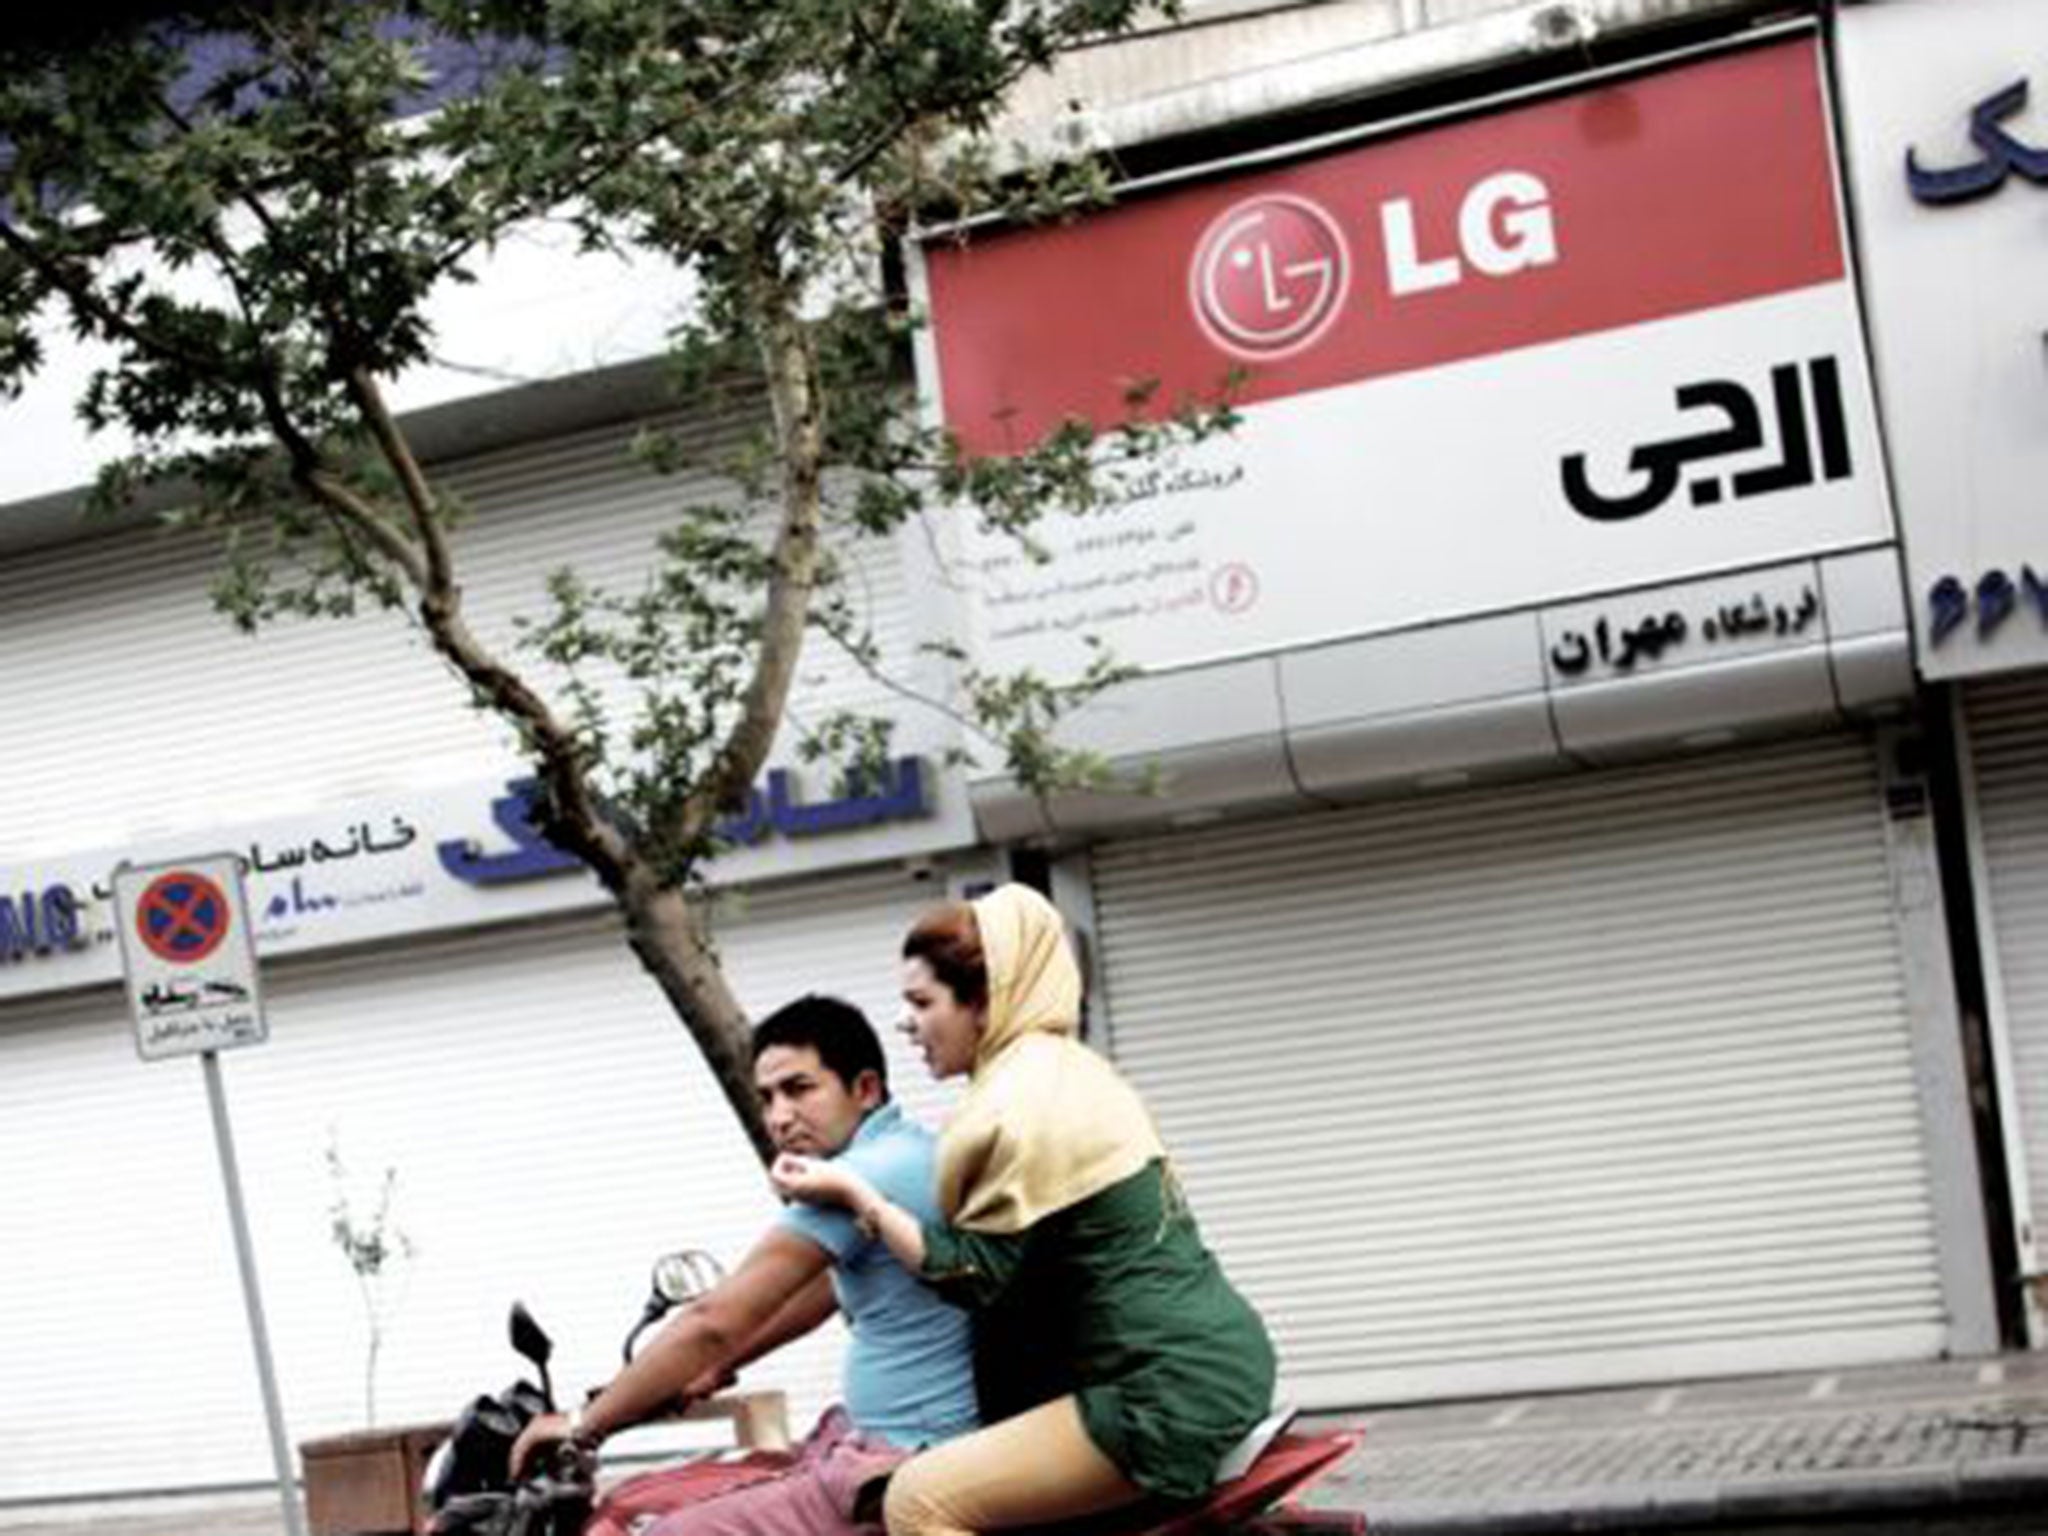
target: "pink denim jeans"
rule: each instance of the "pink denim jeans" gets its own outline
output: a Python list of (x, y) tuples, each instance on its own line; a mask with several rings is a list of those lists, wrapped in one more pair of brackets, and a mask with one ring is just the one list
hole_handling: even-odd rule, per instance
[[(913, 1452), (855, 1433), (842, 1408), (833, 1408), (819, 1422), (787, 1471), (666, 1513), (644, 1528), (637, 1536), (880, 1536), (880, 1498), (860, 1501), (862, 1490), (892, 1471)], [(869, 1519), (856, 1519), (856, 1508)]]

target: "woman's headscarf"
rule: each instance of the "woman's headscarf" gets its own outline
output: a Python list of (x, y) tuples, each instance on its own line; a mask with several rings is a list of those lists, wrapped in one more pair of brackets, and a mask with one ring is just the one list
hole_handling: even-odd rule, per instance
[(1012, 883), (972, 903), (988, 975), (987, 1019), (965, 1098), (939, 1141), (937, 1194), (946, 1220), (971, 1230), (999, 1234), (1016, 1232), (1139, 1171), (1165, 1153), (1148, 1114), (1135, 1094), (1109, 1063), (1075, 1039), (1083, 986), (1059, 913), (1041, 894)]

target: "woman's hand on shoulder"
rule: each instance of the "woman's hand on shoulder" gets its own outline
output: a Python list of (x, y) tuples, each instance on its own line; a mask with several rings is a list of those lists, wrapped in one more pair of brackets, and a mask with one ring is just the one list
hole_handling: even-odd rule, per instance
[(873, 1194), (866, 1182), (859, 1174), (827, 1160), (786, 1153), (777, 1157), (770, 1169), (771, 1183), (784, 1198), (801, 1200), (810, 1204), (858, 1208), (863, 1196)]

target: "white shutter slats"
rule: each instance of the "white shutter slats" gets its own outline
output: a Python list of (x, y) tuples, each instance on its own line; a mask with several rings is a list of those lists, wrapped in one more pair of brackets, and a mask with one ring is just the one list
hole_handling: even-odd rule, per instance
[[(1753, 1128), (1723, 1142), (1686, 1126), (1682, 1141), (1665, 1136), (1671, 1118), (1646, 1112), (1578, 1136), (1563, 1128), (1514, 1137), (1514, 1176), (1527, 1178), (1552, 1168), (1572, 1169), (1626, 1156), (1631, 1182), (1619, 1193), (1600, 1196), (1617, 1199), (1645, 1188), (1652, 1177), (1668, 1171), (1710, 1177), (1706, 1170), (1751, 1168), (1768, 1175), (1774, 1163), (1823, 1139), (1831, 1157), (1839, 1146), (1921, 1149), (1917, 1133), (1871, 1131), (1855, 1100), (1821, 1105), (1810, 1115), (1796, 1104), (1785, 1104), (1775, 1118), (1760, 1112)], [(1376, 1149), (1377, 1170), (1357, 1173), (1358, 1188), (1368, 1191), (1418, 1171), (1471, 1174), (1477, 1180), (1500, 1164), (1500, 1120), (1462, 1114), (1444, 1119), (1431, 1135), (1411, 1137), (1408, 1146)], [(1201, 1135), (1204, 1160), (1216, 1162), (1218, 1186), (1240, 1179), (1249, 1192), (1271, 1183), (1270, 1168), (1260, 1161), (1262, 1151), (1310, 1164), (1348, 1129), (1281, 1103), (1275, 1105), (1272, 1118), (1311, 1117), (1311, 1126), (1295, 1134), (1246, 1135), (1236, 1142)], [(1428, 1200), (1435, 1209), (1457, 1200), (1458, 1191), (1433, 1191)], [(1685, 1105), (1725, 1114), (1729, 1099)], [(1900, 1090), (1906, 1085), (1895, 1080), (1879, 1086)], [(1424, 1104), (1417, 1112), (1433, 1113), (1435, 1104)]]
[[(1378, 1317), (1388, 1338), (1404, 1338), (1412, 1349), (1417, 1342), (1415, 1325), (1436, 1320), (1455, 1326), (1460, 1342), (1484, 1336), (1508, 1353), (1525, 1349), (1532, 1323), (1556, 1327), (1586, 1320), (1644, 1331), (1674, 1321), (1672, 1299), (1645, 1295), (1641, 1281), (1653, 1262), (1648, 1255), (1638, 1266), (1613, 1266), (1566, 1289), (1543, 1286), (1532, 1267), (1488, 1263), (1483, 1255), (1473, 1255), (1471, 1277), (1393, 1287), (1354, 1309), (1337, 1291), (1325, 1292), (1322, 1319), (1331, 1344), (1356, 1343), (1354, 1325)], [(1898, 1284), (1899, 1259), (1910, 1269), (1916, 1253), (1881, 1244), (1860, 1244), (1844, 1249), (1840, 1275), (1810, 1266), (1763, 1262), (1759, 1253), (1736, 1251), (1751, 1262), (1739, 1274), (1713, 1282), (1712, 1293), (1683, 1308), (1685, 1323), (1697, 1330), (1717, 1316), (1736, 1315), (1767, 1319), (1772, 1296), (1782, 1296), (1789, 1310), (1806, 1301), (1810, 1310), (1825, 1310), (1832, 1295), (1854, 1296), (1859, 1290), (1892, 1289)], [(1526, 1289), (1513, 1314), (1471, 1319), (1468, 1311), (1502, 1280)], [(1698, 1249), (1674, 1251), (1660, 1258), (1697, 1258)]]
[[(1439, 1081), (1467, 1060), (1477, 1069), (1491, 1074), (1504, 1060), (1517, 1059), (1529, 1075), (1525, 1084), (1553, 1075), (1593, 1072), (1625, 1073), (1641, 1058), (1669, 1061), (1672, 1049), (1696, 1039), (1701, 1028), (1728, 1025), (1729, 1008), (1719, 1005), (1674, 1009), (1671, 1016), (1632, 1030), (1625, 1042), (1614, 1043), (1611, 1027), (1565, 1006), (1522, 1010), (1518, 1033), (1484, 1040), (1441, 1039), (1441, 1023), (1457, 1017), (1442, 1008), (1383, 1032), (1376, 1028), (1332, 1041), (1324, 1058), (1332, 1065), (1415, 1071), (1415, 1045), (1435, 1041), (1426, 1067), (1430, 1081)], [(1769, 1000), (1780, 1005), (1761, 1017), (1763, 1027), (1730, 1040), (1724, 1066), (1747, 1046), (1774, 1055), (1812, 1037), (1822, 1049), (1842, 1034), (1856, 1034), (1863, 1009), (1898, 1001), (1895, 987), (1850, 988), (1847, 999), (1821, 996), (1811, 988)], [(1163, 1079), (1236, 1076), (1236, 1068), (1227, 1045), (1206, 1041), (1189, 1045), (1186, 1058), (1156, 1068)], [(1320, 1002), (1342, 1007), (1343, 994), (1305, 992), (1289, 1002), (1298, 1008)], [(1802, 999), (1838, 1007), (1800, 1011), (1794, 1005)], [(1579, 1046), (1597, 1054), (1581, 1061), (1569, 1054)], [(1496, 998), (1483, 988), (1475, 994), (1482, 1005)], [(1372, 1092), (1376, 1084), (1360, 1084), (1359, 1091)], [(1321, 1085), (1304, 1082), (1303, 1090), (1314, 1091)]]
[[(9, 730), (0, 744), (0, 773), (10, 792), (0, 827), (0, 864), (131, 841), (166, 829), (239, 823), (405, 785), (479, 779), (520, 768), (506, 729), (472, 710), (465, 690), (405, 616), (366, 608), (350, 621), (282, 622), (255, 639), (236, 633), (206, 597), (217, 563), (209, 540), (142, 532), (30, 552), (0, 563), (0, 630), (11, 654), (36, 658), (9, 677)], [(629, 427), (606, 427), (436, 467), (469, 515), (454, 535), (470, 623), (481, 638), (520, 659), (512, 617), (544, 614), (544, 577), (563, 564), (621, 596), (643, 587), (658, 537), (683, 503), (710, 499), (720, 487), (703, 473), (654, 476), (629, 456)], [(894, 545), (869, 540), (848, 559), (852, 599), (893, 665), (913, 651), (909, 597)], [(889, 710), (896, 698), (821, 638), (808, 636), (792, 709), (808, 718), (842, 706)], [(693, 452), (716, 456), (756, 423), (736, 411), (681, 424)]]
[[(398, 1169), (396, 1216), (419, 1248), (391, 1320), (378, 1381), (384, 1423), (438, 1419), (517, 1370), (502, 1334), (508, 1302), (524, 1298), (556, 1339), (563, 1387), (603, 1379), (644, 1297), (648, 1260), (665, 1248), (702, 1245), (735, 1262), (776, 1208), (691, 1042), (606, 918), (587, 917), (277, 964), (266, 972), (271, 1041), (221, 1058), (289, 1429), (295, 1439), (362, 1427), (363, 1330), (349, 1272), (329, 1239), (325, 1149), (332, 1130), (360, 1198), (372, 1199), (383, 1167)], [(197, 1064), (138, 1062), (119, 994), (104, 988), (0, 1009), (0, 1164), (10, 1170), (0, 1212), (10, 1262), (0, 1268), (0, 1355), (11, 1391), (0, 1402), (0, 1430), (21, 1452), (0, 1470), (0, 1500), (258, 1481), (269, 1475), (266, 1444)], [(893, 869), (743, 893), (725, 902), (717, 932), (738, 992), (756, 1017), (805, 990), (837, 992), (863, 1007), (883, 1030), (897, 1092), (911, 1112), (931, 1120), (946, 1098), (894, 1034), (896, 942), (930, 889)], [(788, 1388), (799, 1419), (836, 1396), (840, 1333), (833, 1327), (786, 1358), (748, 1372), (755, 1385)], [(81, 1359), (119, 1364), (120, 1391)]]
[(1866, 745), (1846, 737), (1105, 845), (1094, 854), (1098, 935), (1114, 1049), (1159, 1116), (1208, 1235), (1274, 1324), (1290, 1393), (1311, 1405), (1782, 1366), (1791, 1349), (1830, 1359), (1888, 1358), (1937, 1348), (1944, 1319), (1874, 763)]
[(1992, 999), (2010, 1056), (2011, 1078), (1998, 1086), (2010, 1099), (2019, 1131), (2018, 1156), (2024, 1171), (2029, 1220), (2039, 1244), (2039, 1210), (2048, 1193), (2048, 678), (2024, 676), (1972, 682), (1964, 695), (1986, 911), (1980, 914), (1992, 960)]
[[(224, 1061), (294, 1435), (357, 1425), (361, 1367), (356, 1299), (327, 1234), (323, 1147), (330, 1122), (362, 1173), (394, 1161), (423, 1256), (384, 1359), (386, 1417), (438, 1416), (512, 1368), (501, 1338), (504, 1305), (524, 1289), (569, 1348), (599, 1371), (642, 1300), (646, 1259), (675, 1242), (743, 1243), (771, 1210), (750, 1160), (735, 1159), (692, 1047), (601, 916), (284, 963), (272, 970), (273, 1042)], [(349, 623), (283, 623), (256, 640), (236, 634), (206, 599), (216, 560), (206, 540), (144, 532), (31, 551), (0, 562), (0, 631), (14, 657), (1, 759), (0, 865), (123, 845), (176, 830), (234, 827), (359, 796), (518, 772), (521, 763), (403, 616), (368, 611)], [(0, 1500), (119, 1486), (182, 1486), (265, 1477), (267, 1462), (196, 1066), (138, 1063), (118, 994), (102, 987), (77, 997), (27, 997), (0, 1007), (0, 1164), (12, 1171), (0, 1199), (0, 1375), (18, 1389), (0, 1408), (0, 1426), (24, 1452), (0, 1478)], [(545, 573), (566, 562), (621, 594), (637, 590), (676, 507), (719, 490), (703, 473), (656, 478), (628, 456), (629, 427), (612, 425), (436, 467), (471, 515), (456, 535), (472, 624), (491, 644), (510, 645), (513, 614), (538, 614)], [(893, 1018), (895, 942), (926, 889), (893, 872), (747, 894), (720, 920), (744, 998), (763, 1009), (808, 986), (841, 990)], [(909, 598), (895, 547), (871, 542), (848, 561), (854, 603), (891, 660), (910, 654)], [(810, 717), (846, 704), (887, 708), (889, 692), (813, 635), (799, 671), (792, 708)], [(693, 453), (715, 457), (761, 421), (744, 408), (676, 423)], [(524, 1137), (545, 1148), (546, 1195), (515, 1216), (508, 1150)], [(802, 1407), (815, 1407), (836, 1367), (828, 1344), (784, 1372)], [(915, 1111), (942, 1102), (917, 1060), (892, 1048), (900, 1093)], [(76, 1362), (80, 1346), (134, 1374), (118, 1404)]]

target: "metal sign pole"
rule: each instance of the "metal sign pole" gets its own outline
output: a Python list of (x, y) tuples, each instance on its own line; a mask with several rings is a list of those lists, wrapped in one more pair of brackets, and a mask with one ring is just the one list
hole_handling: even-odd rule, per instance
[(206, 1049), (201, 1057), (248, 1320), (264, 1404), (287, 1536), (306, 1536), (297, 1493), (293, 1466), (276, 1382), (245, 1211), (217, 1053)]

